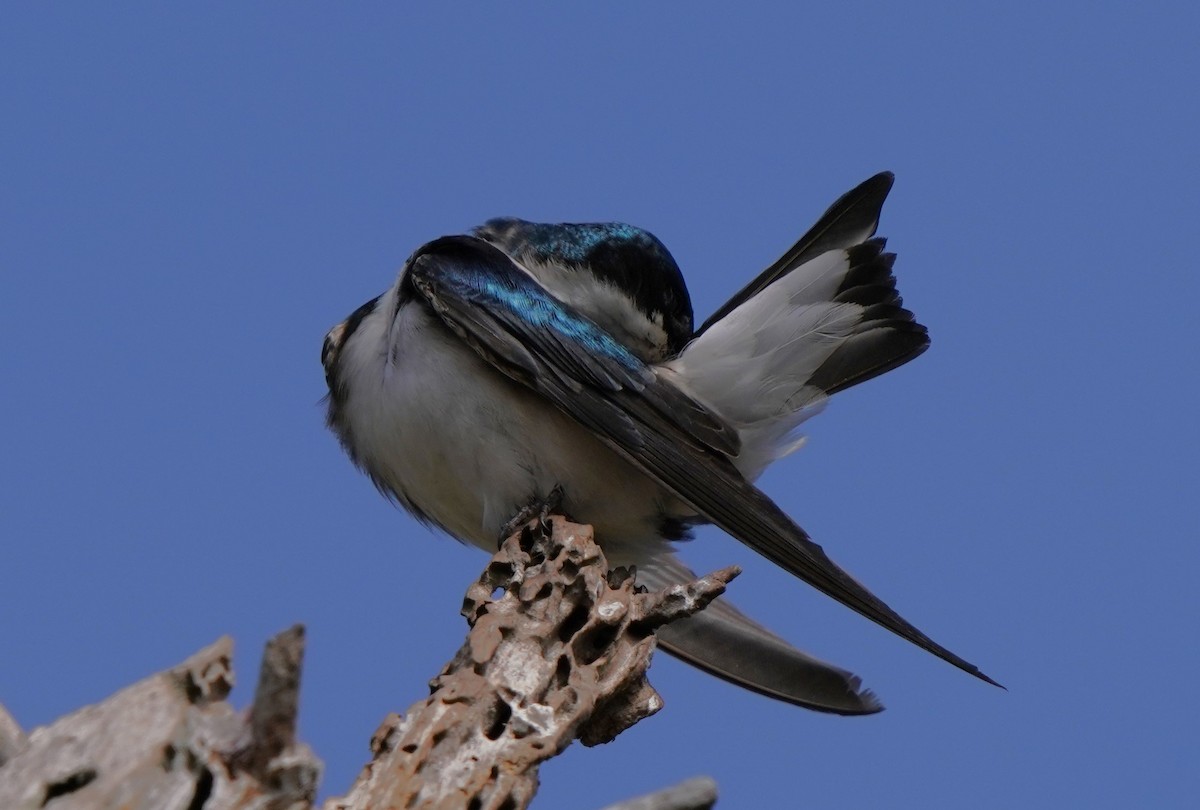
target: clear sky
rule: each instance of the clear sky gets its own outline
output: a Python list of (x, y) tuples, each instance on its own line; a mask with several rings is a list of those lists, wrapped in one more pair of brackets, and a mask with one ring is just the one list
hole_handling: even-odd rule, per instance
[(131, 6), (8, 4), (0, 30), (0, 582), (0, 698), (26, 727), (44, 723), (177, 661), (226, 632), (237, 640), (238, 703), (249, 701), (263, 640), (297, 620), (310, 628), (301, 732), (327, 762), (325, 795), (346, 789), (381, 718), (416, 701), (465, 634), (457, 608), (486, 557), (427, 531), (380, 498), (323, 427), (320, 345), (325, 330), (389, 285), (406, 255), (425, 241), (502, 214), (554, 221), (626, 220), (654, 231), (676, 255), (702, 318), (789, 245), (843, 191), (882, 168), (898, 176), (882, 220), (906, 302), (931, 331), (932, 349), (912, 364), (840, 396), (809, 426), (810, 445), (765, 475), (761, 484), (839, 561), (917, 625), (1010, 687), (1007, 693), (976, 681), (792, 580), (715, 530), (704, 530), (685, 554), (699, 569), (744, 564), (732, 598), (798, 645), (858, 672), (889, 708), (873, 718), (837, 718), (778, 705), (661, 658), (650, 673), (667, 707), (605, 748), (572, 750), (545, 766), (537, 807), (593, 808), (703, 772), (719, 780), (723, 807), (907, 808), (1192, 807), (1200, 790), (1198, 435), (1196, 226), (1200, 207), (1200, 15), (1194, 4), (1007, 3), (987, 11), (972, 4), (612, 4), (585, 12), (552, 4), (483, 8), (444, 2), (426, 13), (390, 5), (280, 3)]

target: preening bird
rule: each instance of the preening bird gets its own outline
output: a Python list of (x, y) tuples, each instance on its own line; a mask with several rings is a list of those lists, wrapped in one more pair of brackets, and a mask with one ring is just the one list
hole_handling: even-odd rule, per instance
[[(929, 638), (834, 563), (754, 482), (768, 464), (799, 447), (798, 427), (835, 393), (904, 364), (929, 346), (927, 331), (902, 304), (892, 272), (894, 256), (874, 233), (894, 176), (881, 172), (840, 198), (799, 241), (695, 330), (689, 294), (677, 264), (663, 244), (646, 230), (623, 224), (541, 224), (508, 218), (491, 220), (469, 234), (435, 238), (412, 253), (390, 289), (360, 307), (326, 335), (321, 354), (329, 390), (328, 423), (351, 458), (390, 497), (420, 520), (484, 550), (494, 551), (502, 529), (523, 508), (560, 493), (563, 511), (590, 525), (613, 565), (637, 565), (639, 580), (656, 587), (693, 578), (672, 547), (697, 524), (711, 523), (820, 591), (963, 670), (993, 684), (979, 669)], [(844, 714), (867, 714), (883, 708), (856, 676), (796, 649), (721, 598), (699, 614), (658, 630), (660, 646), (686, 662), (750, 689), (807, 708)]]

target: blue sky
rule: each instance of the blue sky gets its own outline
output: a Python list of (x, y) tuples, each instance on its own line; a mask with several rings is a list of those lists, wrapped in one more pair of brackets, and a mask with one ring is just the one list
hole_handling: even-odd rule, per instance
[(428, 12), (387, 5), (207, 4), (203, 11), (164, 6), (8, 5), (0, 31), (0, 311), (5, 329), (0, 404), (0, 699), (26, 727), (44, 723), (183, 658), (225, 632), (237, 639), (240, 703), (249, 700), (262, 641), (297, 620), (310, 628), (301, 731), (327, 762), (326, 795), (347, 787), (381, 718), (414, 702), (464, 636), (459, 601), (486, 558), (425, 530), (381, 499), (322, 427), (320, 343), (327, 328), (389, 285), (405, 256), (423, 242), (502, 214), (555, 221), (625, 220), (653, 230), (681, 263), (701, 319), (788, 246), (841, 192), (882, 168), (898, 174), (883, 220), (905, 300), (930, 330), (934, 346), (913, 364), (839, 396), (809, 428), (810, 445), (765, 475), (761, 484), (839, 561), (917, 625), (1010, 687), (1008, 693), (977, 682), (785, 576), (712, 529), (685, 550), (695, 567), (745, 566), (730, 593), (742, 606), (800, 646), (858, 672), (889, 708), (873, 718), (823, 717), (739, 691), (664, 658), (650, 671), (667, 707), (605, 748), (572, 750), (545, 766), (537, 807), (593, 808), (703, 772), (718, 779), (724, 807), (1186, 807), (1200, 794), (1197, 471), (1197, 216), (1200, 212), (1200, 118), (1195, 4), (865, 5), (612, 4), (586, 11), (547, 4), (500, 9), (445, 3)]

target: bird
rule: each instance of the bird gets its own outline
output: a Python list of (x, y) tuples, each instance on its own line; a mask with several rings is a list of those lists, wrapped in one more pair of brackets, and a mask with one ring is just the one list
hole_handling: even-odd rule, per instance
[[(354, 464), (388, 497), (423, 523), (484, 550), (494, 551), (506, 525), (531, 505), (557, 500), (562, 512), (591, 525), (611, 564), (635, 566), (639, 582), (655, 589), (695, 578), (674, 550), (698, 525), (713, 524), (770, 561), (851, 609), (981, 680), (1001, 685), (923, 633), (837, 565), (754, 481), (768, 465), (803, 444), (798, 428), (837, 393), (909, 362), (930, 346), (928, 331), (903, 304), (892, 269), (895, 257), (875, 233), (894, 175), (882, 171), (840, 197), (796, 243), (697, 327), (681, 269), (663, 243), (645, 229), (617, 222), (548, 224), (513, 218), (495, 218), (467, 233), (444, 236), (422, 245), (406, 260), (390, 288), (361, 306), (327, 333), (320, 352), (328, 389), (326, 422)], [(853, 673), (799, 650), (721, 597), (698, 614), (657, 630), (659, 647), (697, 668), (763, 695), (817, 711), (853, 716), (881, 711), (882, 703)]]

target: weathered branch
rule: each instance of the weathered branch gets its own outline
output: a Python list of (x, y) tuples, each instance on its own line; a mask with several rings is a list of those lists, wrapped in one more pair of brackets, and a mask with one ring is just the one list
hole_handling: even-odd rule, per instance
[(403, 718), (393, 715), (375, 735), (374, 756), (346, 798), (328, 801), (326, 810), (384, 807), (472, 808), (481, 810), (525, 808), (537, 790), (539, 765), (579, 738), (586, 746), (606, 742), (663, 705), (644, 677), (654, 646), (654, 628), (697, 611), (718, 595), (738, 572), (733, 568), (657, 593), (637, 593), (629, 571), (610, 572), (589, 528), (554, 517), (547, 526), (535, 521), (506, 540), (480, 579), (468, 592), (462, 611), (472, 628), (466, 643), (431, 685), (432, 695), (411, 707)]
[(0, 703), (0, 767), (23, 750), (27, 743), (27, 738), (17, 722), (7, 711), (4, 706)]
[[(311, 807), (322, 766), (306, 747), (262, 735), (224, 700), (234, 684), (230, 661), (232, 642), (225, 637), (174, 668), (146, 679), (97, 704), (80, 710), (30, 734), (25, 745), (0, 769), (0, 806), (6, 810), (92, 808), (243, 810), (279, 810)], [(282, 645), (297, 651), (288, 678), (298, 682), (302, 629), (294, 628), (273, 639), (267, 652)], [(260, 713), (259, 705), (269, 709), (280, 705), (260, 689), (252, 717)]]
[[(378, 808), (454, 808), (518, 810), (527, 806), (537, 788), (539, 765), (578, 739), (587, 746), (606, 742), (663, 705), (645, 677), (654, 645), (653, 629), (704, 608), (738, 572), (735, 567), (655, 593), (639, 592), (629, 570), (610, 571), (588, 528), (556, 517), (531, 523), (508, 538), (464, 600), (463, 613), (472, 629), (462, 648), (431, 683), (431, 694), (403, 716), (391, 714), (372, 739), (373, 758), (344, 798), (327, 800), (324, 810), (374, 810)], [(247, 715), (236, 712), (225, 699), (232, 687), (231, 641), (225, 637), (181, 664), (26, 735), (0, 706), (0, 806), (3, 810), (93, 808), (132, 810), (312, 810), (322, 766), (295, 735), (305, 631), (298, 625), (269, 641), (253, 706)], [(614, 807), (624, 810), (683, 810), (710, 807), (716, 795), (711, 781), (694, 781)]]

